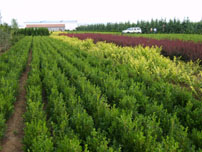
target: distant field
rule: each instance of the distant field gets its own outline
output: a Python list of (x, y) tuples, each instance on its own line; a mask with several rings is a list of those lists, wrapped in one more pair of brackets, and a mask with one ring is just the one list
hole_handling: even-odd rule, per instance
[[(140, 37), (144, 37), (156, 39), (166, 39), (175, 40), (177, 39), (187, 41), (202, 42), (202, 35), (198, 34), (125, 34), (123, 35), (129, 36)], [(108, 34), (112, 34), (121, 35), (121, 32), (100, 32), (84, 31), (76, 31), (72, 32), (67, 32), (70, 33), (95, 33)]]
[(201, 42), (202, 42), (202, 35), (198, 34), (126, 34), (128, 35), (138, 37), (144, 37), (158, 39), (165, 39), (176, 40), (176, 39), (188, 41)]

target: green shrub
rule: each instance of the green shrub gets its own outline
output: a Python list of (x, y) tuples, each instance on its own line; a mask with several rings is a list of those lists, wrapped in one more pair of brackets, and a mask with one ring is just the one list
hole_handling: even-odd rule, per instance
[(26, 28), (24, 29), (18, 29), (15, 33), (15, 35), (24, 34), (22, 35), (33, 36), (48, 36), (49, 34), (49, 32), (47, 28)]

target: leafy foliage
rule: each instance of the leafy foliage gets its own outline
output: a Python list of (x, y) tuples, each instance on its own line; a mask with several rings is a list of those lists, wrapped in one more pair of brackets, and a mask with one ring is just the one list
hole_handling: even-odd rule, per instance
[(13, 111), (14, 103), (18, 94), (18, 81), (26, 65), (28, 57), (28, 53), (31, 45), (31, 37), (25, 37), (20, 41), (10, 48), (8, 52), (5, 53), (0, 56), (0, 138), (2, 138), (3, 137), (6, 125), (6, 122), (12, 113)]
[[(196, 63), (191, 62), (185, 63), (177, 59), (171, 60), (160, 55), (160, 48), (154, 47), (146, 47), (138, 46), (134, 48), (130, 47), (119, 47), (113, 44), (101, 42), (94, 44), (92, 40), (80, 40), (73, 38), (58, 36), (46, 37), (34, 36), (32, 46), (33, 56), (29, 75), (26, 88), (27, 92), (27, 109), (24, 115), (25, 126), (24, 131), (25, 135), (23, 141), (25, 151), (36, 152), (60, 152), (73, 151), (77, 152), (84, 151), (106, 152), (121, 151), (136, 151), (140, 152), (149, 151), (199, 151), (202, 149), (201, 140), (202, 121), (201, 112), (202, 105), (200, 93), (201, 81), (199, 80), (201, 67)], [(5, 89), (1, 89), (0, 104), (0, 131), (4, 131), (8, 111), (12, 110), (13, 102), (6, 102), (3, 100), (9, 101), (15, 97), (16, 92), (11, 90), (17, 89), (16, 82), (9, 79), (19, 77), (18, 66), (22, 68), (26, 62), (27, 56), (21, 55), (21, 48), (30, 48), (32, 37), (27, 37), (14, 49), (18, 51), (8, 56), (4, 54), (0, 61), (0, 75), (3, 76), (0, 83)], [(24, 51), (24, 55), (29, 52)], [(8, 80), (6, 78), (11, 74)], [(9, 60), (11, 58), (16, 60)]]
[(7, 24), (5, 23), (2, 25), (0, 25), (0, 52), (3, 51), (7, 50), (13, 45), (17, 42), (25, 36), (19, 35), (14, 35), (14, 32), (17, 30), (13, 28)]
[(15, 33), (16, 35), (21, 34), (29, 36), (39, 36), (37, 35), (44, 36), (48, 36), (49, 34), (49, 32), (47, 28), (26, 28), (24, 29), (18, 29)]
[(185, 34), (191, 33), (198, 34), (202, 34), (202, 21), (198, 22), (191, 22), (188, 18), (182, 21), (175, 19), (167, 21), (165, 19), (157, 20), (152, 19), (151, 21), (137, 21), (137, 23), (132, 23), (128, 22), (122, 23), (116, 23), (98, 24), (86, 25), (82, 25), (78, 27), (77, 28), (78, 31), (90, 31), (109, 32), (120, 32), (130, 27), (141, 27), (143, 33), (153, 33), (149, 30), (152, 28), (157, 28), (157, 32), (160, 33), (187, 33)]
[[(192, 117), (193, 123), (188, 125), (189, 121), (187, 120), (188, 114), (182, 113), (186, 108), (186, 104), (190, 102), (201, 107), (201, 102), (194, 98), (192, 94), (179, 86), (168, 84), (168, 80), (172, 78), (174, 71), (162, 80), (157, 71), (149, 72), (154, 68), (140, 65), (150, 60), (161, 70), (166, 69), (172, 66), (173, 69), (177, 68), (177, 64), (174, 65), (172, 61), (161, 56), (159, 50), (154, 48), (147, 48), (137, 47), (135, 51), (130, 48), (120, 48), (112, 44), (101, 43), (95, 44), (89, 40), (84, 41), (63, 37), (56, 37), (69, 43), (67, 45), (56, 40), (49, 40), (54, 48), (52, 52), (58, 60), (58, 65), (65, 73), (67, 77), (71, 80), (70, 83), (76, 88), (76, 92), (81, 97), (82, 105), (86, 107), (86, 111), (91, 114), (96, 127), (106, 132), (108, 138), (112, 139), (114, 145), (120, 145), (123, 151), (156, 151), (154, 150), (167, 151), (194, 151), (195, 148), (200, 149), (193, 142), (189, 135), (193, 128), (201, 130), (200, 126), (195, 118), (200, 118), (200, 113), (197, 108), (190, 111), (196, 109), (197, 116)], [(170, 62), (166, 68), (162, 63)], [(54, 52), (55, 48), (60, 55)], [(189, 67), (189, 64), (182, 65), (184, 66)], [(179, 81), (184, 81), (179, 79)], [(184, 128), (189, 128), (188, 130)]]
[(61, 35), (65, 35), (71, 37), (76, 37), (82, 40), (89, 39), (87, 38), (93, 39), (94, 42), (105, 41), (109, 43), (114, 43), (120, 46), (136, 46), (141, 45), (145, 47), (148, 46), (150, 47), (155, 46), (162, 47), (162, 51), (161, 52), (164, 56), (168, 56), (172, 59), (175, 57), (173, 56), (181, 57), (181, 59), (185, 61), (189, 61), (190, 60), (195, 61), (199, 59), (202, 60), (202, 43), (186, 42), (185, 42), (178, 40), (159, 40), (147, 38), (139, 37), (132, 37), (115, 35), (105, 34), (99, 34), (86, 33), (82, 34), (59, 34)]
[(42, 84), (40, 76), (40, 70), (39, 68), (40, 64), (40, 60), (37, 51), (37, 46), (34, 42), (33, 47), (33, 55), (32, 59), (31, 68), (27, 82), (27, 110), (24, 116), (25, 124), (24, 132), (25, 136), (24, 137), (23, 142), (25, 146), (25, 151), (38, 152), (42, 152), (53, 151), (53, 144), (52, 139), (50, 135), (50, 131), (47, 126), (46, 117), (46, 116), (43, 110), (44, 104), (43, 106), (42, 99)]

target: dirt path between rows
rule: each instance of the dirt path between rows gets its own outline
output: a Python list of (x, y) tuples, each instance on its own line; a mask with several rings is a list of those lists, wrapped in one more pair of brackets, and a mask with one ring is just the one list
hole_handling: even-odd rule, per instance
[(1, 51), (1, 48), (0, 47), (0, 56), (5, 52)]
[(13, 114), (9, 119), (7, 122), (7, 128), (6, 133), (1, 145), (2, 149), (1, 152), (21, 152), (23, 151), (23, 147), (22, 140), (24, 135), (23, 128), (24, 128), (23, 117), (22, 117), (26, 109), (26, 91), (25, 86), (28, 75), (28, 73), (30, 70), (30, 65), (32, 57), (32, 51), (30, 51), (26, 69), (24, 73), (22, 75), (19, 84), (19, 94), (16, 101), (14, 106), (14, 110)]
[(3, 47), (0, 47), (0, 56), (4, 53), (9, 50), (9, 49), (2, 51), (3, 49)]

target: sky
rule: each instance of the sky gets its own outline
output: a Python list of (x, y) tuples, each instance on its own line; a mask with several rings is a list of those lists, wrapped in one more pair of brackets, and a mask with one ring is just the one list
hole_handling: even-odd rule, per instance
[(21, 25), (25, 22), (31, 21), (52, 20), (50, 21), (59, 20), (77, 20), (79, 24), (105, 23), (110, 22), (114, 23), (117, 22), (126, 22), (128, 21), (133, 22), (137, 22), (137, 20), (143, 20), (147, 21), (152, 19), (167, 19), (167, 20), (176, 18), (182, 21), (183, 19), (188, 17), (190, 20), (195, 22), (202, 20), (202, 0), (57, 0), (53, 1), (49, 0), (0, 0), (0, 9), (3, 22), (10, 24), (12, 18), (17, 19), (17, 22)]

